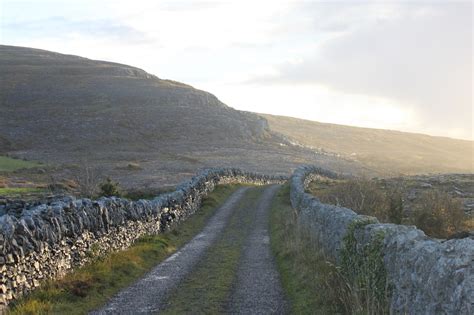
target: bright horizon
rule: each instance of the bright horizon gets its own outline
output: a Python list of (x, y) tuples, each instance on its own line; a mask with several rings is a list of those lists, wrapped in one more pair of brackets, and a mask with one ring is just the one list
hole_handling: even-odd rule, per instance
[(392, 2), (364, 1), (324, 3), (313, 1), (264, 1), (256, 3), (244, 1), (210, 2), (172, 1), (103, 1), (99, 4), (94, 1), (21, 1), (3, 0), (0, 4), (0, 44), (31, 47), (136, 66), (159, 77), (183, 82), (216, 95), (224, 103), (236, 109), (300, 118), (328, 123), (412, 132), (470, 140), (474, 140), (472, 97), (472, 2)]

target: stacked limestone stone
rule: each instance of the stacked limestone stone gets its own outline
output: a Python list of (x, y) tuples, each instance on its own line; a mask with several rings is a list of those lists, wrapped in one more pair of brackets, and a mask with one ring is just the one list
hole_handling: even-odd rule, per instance
[(103, 198), (96, 200), (67, 198), (47, 204), (42, 204), (20, 212), (16, 210), (0, 216), (0, 311), (12, 300), (40, 285), (43, 280), (60, 277), (73, 268), (83, 265), (93, 258), (110, 252), (127, 248), (141, 236), (157, 234), (189, 216), (199, 208), (202, 198), (214, 189), (217, 184), (226, 183), (240, 183), (265, 184), (285, 181), (283, 177), (274, 177), (245, 172), (235, 169), (210, 169), (202, 172), (191, 180), (180, 185), (174, 192), (160, 196), (152, 200), (140, 200), (136, 202), (120, 198)]
[[(383, 244), (381, 253), (388, 280), (393, 288), (390, 307), (392, 313), (413, 314), (474, 314), (474, 239), (470, 238), (447, 240), (440, 240), (429, 238), (421, 231), (412, 226), (379, 223), (376, 218), (358, 215), (349, 209), (321, 203), (317, 198), (305, 192), (308, 183), (321, 177), (336, 179), (342, 177), (338, 174), (316, 167), (304, 166), (297, 169), (291, 179), (291, 202), (294, 208), (298, 210), (298, 220), (319, 242), (329, 256), (340, 263), (345, 244), (344, 237), (349, 233), (353, 233), (357, 249), (361, 250), (379, 236), (383, 234)], [(350, 232), (350, 226), (354, 227), (356, 222), (369, 222)]]

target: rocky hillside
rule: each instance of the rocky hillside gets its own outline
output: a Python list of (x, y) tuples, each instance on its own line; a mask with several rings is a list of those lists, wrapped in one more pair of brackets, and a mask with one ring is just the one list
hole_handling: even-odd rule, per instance
[(346, 170), (357, 169), (354, 165), (306, 150), (295, 148), (284, 143), (269, 130), (266, 120), (255, 114), (235, 110), (222, 103), (212, 94), (175, 81), (163, 80), (140, 69), (125, 65), (94, 60), (35, 49), (0, 45), (0, 154), (9, 154), (56, 165), (70, 165), (84, 162), (105, 167), (112, 176), (131, 183), (145, 180), (148, 184), (177, 182), (200, 168), (207, 167), (229, 166), (261, 171), (286, 173), (299, 163), (321, 163), (340, 168), (347, 164)]
[(470, 141), (395, 131), (355, 127), (317, 122), (281, 116), (263, 115), (269, 123), (270, 129), (290, 139), (295, 143), (311, 148), (339, 154), (343, 157), (359, 162), (368, 168), (375, 169), (385, 175), (432, 173), (474, 173), (474, 142)]
[(124, 145), (128, 147), (133, 146), (137, 149), (151, 147), (163, 142), (171, 143), (192, 144), (205, 138), (214, 144), (225, 143), (230, 144), (263, 139), (267, 136), (268, 128), (265, 121), (257, 115), (242, 113), (222, 104), (216, 97), (208, 93), (177, 82), (162, 80), (139, 69), (128, 66), (33, 49), (3, 46), (0, 49), (1, 110), (4, 114), (1, 126), (1, 135), (15, 145), (15, 149), (50, 151), (80, 151), (101, 146), (117, 148)]

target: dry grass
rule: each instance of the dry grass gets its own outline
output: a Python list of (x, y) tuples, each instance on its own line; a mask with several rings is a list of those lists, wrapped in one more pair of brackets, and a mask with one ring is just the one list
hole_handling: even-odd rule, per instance
[(349, 208), (360, 214), (374, 216), (382, 222), (390, 223), (415, 225), (431, 237), (442, 238), (448, 238), (457, 233), (472, 229), (472, 218), (466, 215), (463, 210), (462, 202), (439, 188), (434, 187), (424, 192), (409, 204), (410, 211), (405, 211), (405, 201), (404, 193), (405, 188), (403, 182), (396, 185), (387, 185), (382, 181), (363, 179), (351, 179), (349, 180), (328, 180), (310, 183), (309, 191), (316, 196), (323, 202)]
[(413, 213), (410, 217), (411, 222), (424, 231), (428, 235), (434, 236), (440, 238), (447, 238), (454, 234), (462, 231), (469, 227), (469, 223), (473, 218), (468, 219), (464, 213), (461, 201), (451, 197), (451, 196), (446, 193), (435, 190), (431, 190), (423, 193), (418, 199), (415, 205)]
[(289, 202), (289, 186), (287, 185), (282, 188), (274, 202), (272, 208), (270, 227), (271, 231), (271, 246), (276, 259), (283, 286), (290, 301), (293, 314), (352, 314), (354, 310), (362, 310), (363, 306), (351, 286), (342, 274), (340, 268), (330, 261), (318, 245), (317, 241), (311, 238), (310, 234), (298, 226), (293, 210)]
[[(381, 258), (377, 242), (366, 250), (364, 255), (357, 255), (349, 250), (346, 254), (354, 264), (337, 266), (332, 260), (327, 257), (316, 239), (297, 222), (296, 215), (291, 206), (289, 199), (289, 185), (285, 185), (279, 193), (272, 206), (271, 221), (271, 247), (275, 255), (283, 286), (291, 302), (292, 314), (388, 314), (390, 291), (381, 262)], [(347, 248), (352, 246), (350, 238), (345, 240)]]

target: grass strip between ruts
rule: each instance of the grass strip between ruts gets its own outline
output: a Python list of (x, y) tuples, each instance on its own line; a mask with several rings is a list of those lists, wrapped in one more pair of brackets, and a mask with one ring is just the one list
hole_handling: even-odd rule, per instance
[(221, 314), (226, 313), (226, 307), (229, 301), (233, 286), (237, 278), (237, 273), (240, 260), (243, 253), (243, 247), (252, 226), (252, 222), (255, 216), (255, 211), (259, 198), (262, 194), (264, 188), (260, 187), (248, 191), (230, 218), (228, 223), (222, 234), (217, 241), (205, 254), (191, 273), (169, 296), (169, 302), (165, 310), (159, 314)]

